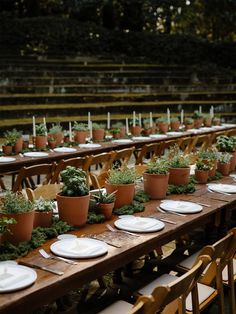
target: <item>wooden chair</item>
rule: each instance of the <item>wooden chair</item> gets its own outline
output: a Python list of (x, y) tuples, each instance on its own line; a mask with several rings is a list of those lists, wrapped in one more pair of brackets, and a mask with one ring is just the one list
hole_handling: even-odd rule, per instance
[[(135, 164), (138, 165), (146, 163), (151, 160), (153, 160), (157, 157), (158, 157), (160, 153), (160, 149), (162, 144), (160, 141), (160, 143), (156, 143), (146, 144), (142, 147), (136, 159), (136, 160)], [(148, 157), (148, 160), (146, 160), (144, 159)]]
[(113, 165), (115, 165), (115, 167), (118, 163), (119, 168), (122, 168), (127, 165), (131, 158), (134, 152), (135, 148), (136, 147), (130, 147), (132, 148), (127, 148), (120, 150), (116, 150), (113, 158)]
[(60, 172), (68, 166), (72, 166), (78, 168), (80, 168), (84, 170), (84, 166), (87, 161), (89, 157), (88, 156), (84, 157), (77, 157), (64, 160), (66, 159), (64, 159), (60, 160), (55, 169), (54, 174), (51, 180), (51, 182), (52, 184), (61, 182), (60, 181)]
[(84, 165), (84, 170), (88, 172), (90, 181), (90, 186), (95, 189), (98, 189), (104, 187), (106, 179), (108, 174), (108, 170), (111, 169), (113, 162), (116, 153), (113, 151), (111, 152), (107, 152), (95, 155), (92, 155), (88, 157)]
[(199, 151), (197, 150), (203, 149), (207, 149), (209, 146), (211, 134), (203, 134), (201, 135), (197, 135), (192, 142), (189, 147), (189, 153)]
[[(224, 302), (223, 283), (222, 272), (225, 268), (227, 266), (228, 280), (230, 291), (230, 299), (231, 313), (236, 313), (235, 302), (234, 278), (233, 269), (233, 258), (235, 254), (236, 250), (236, 228), (234, 228), (224, 237), (212, 245), (214, 249), (214, 253), (212, 256), (212, 261), (210, 265), (204, 273), (202, 277), (199, 281), (198, 289), (200, 294), (202, 288), (206, 289), (208, 287), (214, 290), (211, 294), (200, 303), (200, 311), (204, 310), (213, 300), (215, 298), (218, 296), (219, 313), (224, 313)], [(208, 245), (199, 252), (197, 252), (181, 262), (177, 267), (178, 270), (183, 271), (188, 271), (192, 266), (194, 261), (199, 254), (204, 254), (205, 250), (207, 250)], [(211, 288), (212, 285), (215, 288)], [(192, 313), (190, 310), (188, 313)]]
[[(13, 192), (16, 192), (22, 190), (22, 188), (27, 187), (34, 189), (35, 189), (37, 185), (42, 184), (47, 184), (51, 183), (51, 180), (54, 174), (56, 163), (54, 162), (50, 164), (43, 164), (35, 165), (28, 167), (22, 167), (19, 172), (16, 179), (12, 189)], [(43, 180), (41, 177), (44, 176)]]
[(185, 137), (180, 139), (178, 143), (181, 150), (183, 151), (184, 155), (188, 155), (190, 152), (191, 143), (192, 143), (194, 139), (195, 138), (191, 136), (187, 136)]
[(56, 199), (56, 194), (60, 192), (62, 185), (63, 184), (55, 184), (57, 183), (53, 184), (41, 185), (35, 188), (34, 190), (30, 188), (26, 188), (26, 193), (30, 201), (33, 201), (41, 197), (52, 200)]
[(178, 313), (185, 314), (185, 300), (187, 295), (193, 290), (193, 302), (196, 314), (198, 313), (198, 304), (196, 296), (196, 287), (197, 281), (201, 275), (204, 270), (211, 260), (209, 256), (202, 256), (198, 258), (198, 259), (192, 269), (180, 277), (173, 276), (162, 278), (164, 281), (159, 280), (156, 286), (152, 287), (153, 289), (139, 297), (133, 306), (129, 303), (124, 301), (118, 301), (111, 305), (107, 308), (98, 314), (106, 314), (110, 313), (114, 314), (119, 313), (125, 314), (126, 313), (133, 314), (138, 313), (143, 314), (166, 313), (175, 313), (178, 308)]
[(178, 146), (181, 141), (181, 138), (178, 139), (172, 139), (164, 141), (161, 142), (160, 152), (160, 156), (161, 155), (165, 154), (166, 150), (170, 148), (170, 147), (175, 145), (176, 143)]

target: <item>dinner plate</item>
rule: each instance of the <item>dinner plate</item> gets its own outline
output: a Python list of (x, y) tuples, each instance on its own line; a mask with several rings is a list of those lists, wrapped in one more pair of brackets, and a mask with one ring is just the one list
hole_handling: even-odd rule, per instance
[(67, 147), (59, 147), (57, 148), (56, 149), (55, 147), (54, 152), (65, 153), (74, 152), (77, 150), (75, 148)]
[(1, 158), (0, 156), (0, 163), (11, 162), (15, 161), (15, 158), (11, 157), (6, 157), (2, 156)]
[(48, 156), (48, 153), (44, 152), (28, 152), (24, 153), (24, 156), (29, 157), (44, 157)]
[(160, 207), (164, 210), (167, 211), (172, 211), (174, 212), (188, 214), (201, 212), (203, 208), (202, 206), (193, 202), (187, 201), (179, 201), (169, 200), (165, 200), (160, 203)]
[(131, 138), (133, 139), (131, 140), (150, 140), (150, 137), (137, 136), (135, 136)]
[(105, 254), (108, 250), (107, 244), (101, 241), (96, 239), (86, 238), (70, 238), (68, 239), (63, 239), (52, 244), (50, 248), (53, 253), (60, 256), (70, 258), (91, 258), (100, 256)]
[(183, 133), (179, 132), (172, 131), (165, 133), (170, 136), (182, 135), (181, 134)]
[(92, 143), (88, 143), (86, 144), (79, 144), (79, 147), (82, 148), (97, 148), (102, 146), (99, 144)]
[(117, 139), (112, 141), (114, 143), (129, 143), (134, 142), (130, 139)]
[(118, 219), (114, 223), (114, 225), (119, 229), (120, 229), (133, 232), (140, 232), (145, 233), (158, 231), (163, 229), (165, 225), (164, 223), (158, 220), (153, 218), (143, 217), (126, 217)]
[(152, 138), (158, 139), (161, 138), (159, 139), (164, 138), (168, 136), (165, 134), (150, 134), (149, 137)]
[(32, 269), (25, 266), (19, 265), (14, 263), (2, 262), (0, 264), (0, 293), (5, 293), (14, 291), (25, 288), (32, 284), (36, 281), (37, 277), (37, 273)]
[(212, 191), (218, 192), (229, 193), (236, 193), (236, 185), (226, 184), (208, 184), (208, 188)]

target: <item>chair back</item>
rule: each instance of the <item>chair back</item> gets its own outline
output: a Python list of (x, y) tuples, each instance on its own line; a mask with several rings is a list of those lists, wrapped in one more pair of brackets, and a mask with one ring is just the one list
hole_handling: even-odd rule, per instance
[(155, 143), (147, 144), (143, 145), (136, 159), (136, 160), (135, 164), (138, 165), (145, 163), (145, 157), (149, 159), (146, 162), (152, 160), (153, 160), (160, 155), (160, 151), (162, 144), (160, 141), (159, 143)]
[(62, 187), (62, 184), (49, 184), (45, 185), (41, 185), (35, 188), (34, 190), (30, 188), (26, 188), (26, 192), (27, 196), (30, 201), (33, 201), (42, 197), (45, 199), (49, 199), (52, 200), (56, 199), (57, 192), (58, 193), (59, 193)]
[(195, 152), (201, 149), (207, 149), (209, 146), (211, 135), (212, 134), (204, 134), (200, 135), (197, 135), (194, 139), (189, 146), (189, 153), (191, 152)]
[(127, 148), (120, 150), (116, 150), (114, 156), (113, 160), (113, 164), (117, 165), (118, 163), (119, 167), (119, 168), (123, 168), (123, 167), (128, 165), (128, 163), (130, 160), (133, 153), (134, 153), (135, 147), (130, 147), (132, 148)]

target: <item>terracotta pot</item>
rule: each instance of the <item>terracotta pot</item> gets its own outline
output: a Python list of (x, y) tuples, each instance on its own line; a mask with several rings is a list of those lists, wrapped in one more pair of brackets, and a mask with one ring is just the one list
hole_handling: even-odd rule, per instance
[(169, 184), (177, 185), (184, 185), (188, 184), (190, 175), (190, 167), (186, 168), (169, 168)]
[(218, 161), (217, 166), (217, 168), (223, 176), (228, 176), (230, 171), (230, 162), (228, 163), (219, 163)]
[(74, 141), (79, 143), (82, 144), (86, 143), (87, 131), (74, 131)]
[(130, 129), (132, 135), (135, 136), (139, 136), (141, 133), (141, 126), (137, 125), (135, 126), (131, 126)]
[(105, 134), (105, 130), (103, 129), (93, 129), (92, 132), (92, 136), (94, 141), (102, 141), (104, 138)]
[(187, 124), (186, 126), (185, 124), (185, 129), (188, 130), (193, 128), (194, 126), (194, 124)]
[(125, 205), (130, 205), (132, 202), (134, 197), (135, 191), (135, 185), (134, 183), (128, 184), (120, 184), (116, 185), (114, 184), (110, 184), (106, 182), (105, 185), (106, 190), (109, 194), (115, 191), (117, 191), (116, 194), (116, 198), (114, 206), (114, 208), (119, 208)]
[(47, 136), (36, 136), (35, 141), (35, 147), (38, 149), (45, 149), (47, 145)]
[(120, 136), (121, 138), (125, 137), (126, 132), (126, 128), (125, 127), (121, 127), (120, 130)]
[(155, 174), (143, 173), (144, 185), (144, 192), (147, 194), (152, 198), (150, 199), (162, 199), (166, 197), (166, 193), (168, 185), (169, 176), (169, 172), (168, 174)]
[(200, 128), (201, 127), (203, 123), (203, 119), (201, 118), (199, 119), (194, 119), (194, 127), (196, 128)]
[(23, 148), (23, 138), (21, 137), (19, 138), (18, 138), (14, 146), (14, 152), (17, 154), (21, 152)]
[(113, 137), (114, 139), (118, 139), (121, 138), (120, 133), (113, 133)]
[(52, 211), (48, 212), (41, 212), (35, 211), (34, 217), (34, 221), (33, 228), (42, 227), (46, 228), (51, 226), (52, 225), (52, 221), (53, 213)]
[(35, 211), (29, 211), (31, 212), (20, 213), (10, 214), (0, 213), (0, 217), (14, 218), (16, 220), (16, 224), (7, 225), (10, 232), (8, 232), (4, 233), (3, 237), (4, 241), (7, 241), (15, 245), (19, 244), (19, 243), (24, 241), (28, 241), (31, 239), (33, 227)]
[(195, 172), (195, 177), (198, 183), (201, 184), (206, 184), (208, 179), (209, 174), (209, 170), (200, 170), (196, 169)]
[(49, 140), (48, 145), (50, 148), (51, 149), (53, 149), (57, 146), (56, 141), (50, 141)]
[(230, 171), (234, 171), (235, 170), (236, 162), (236, 152), (231, 153), (232, 156), (230, 162)]
[(74, 197), (63, 196), (59, 194), (57, 194), (57, 202), (58, 206), (59, 218), (64, 221), (71, 225), (78, 227), (80, 227), (86, 224), (89, 206), (90, 195), (89, 195)]
[(105, 217), (105, 219), (110, 219), (112, 215), (112, 213), (114, 206), (114, 202), (112, 203), (106, 203), (108, 204), (102, 203), (98, 203), (96, 207), (97, 207), (97, 209), (98, 213), (103, 214)]
[(3, 154), (7, 155), (11, 155), (13, 150), (13, 147), (9, 145), (6, 145), (2, 146), (2, 148)]
[(151, 134), (152, 132), (152, 128), (147, 128), (145, 129), (144, 129), (142, 133), (143, 133), (143, 135), (147, 136)]
[(64, 139), (64, 143), (69, 143), (70, 141), (70, 140), (69, 136), (65, 136)]
[(64, 136), (65, 135), (61, 132), (57, 133), (49, 133), (48, 136), (54, 138), (56, 142), (56, 145), (59, 145), (63, 142)]
[(213, 167), (209, 170), (209, 177), (214, 177), (216, 173), (217, 165), (217, 160), (212, 160), (211, 162), (213, 163)]
[(171, 130), (176, 131), (178, 131), (180, 126), (180, 121), (174, 121), (176, 122), (171, 122), (170, 125), (171, 126)]
[(159, 122), (158, 124), (158, 128), (161, 134), (162, 133), (167, 133), (169, 128), (169, 126), (167, 122)]
[(0, 247), (3, 243), (3, 234), (0, 233)]
[(212, 118), (207, 118), (209, 119), (205, 119), (204, 122), (204, 126), (209, 127), (211, 127), (212, 123)]

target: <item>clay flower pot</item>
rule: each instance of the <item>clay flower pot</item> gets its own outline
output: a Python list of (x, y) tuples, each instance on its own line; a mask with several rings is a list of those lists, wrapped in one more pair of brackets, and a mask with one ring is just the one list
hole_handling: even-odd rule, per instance
[(167, 187), (168, 187), (169, 173), (167, 174), (157, 174), (143, 173), (144, 185), (144, 192), (150, 196), (152, 200), (153, 199), (162, 199), (166, 197)]
[(74, 141), (78, 143), (82, 144), (86, 143), (87, 131), (74, 131)]
[(125, 137), (126, 130), (125, 127), (121, 127), (120, 130), (120, 136), (121, 138)]
[(230, 171), (230, 162), (228, 163), (219, 163), (218, 161), (217, 168), (223, 176), (228, 176)]
[(236, 162), (236, 152), (231, 153), (232, 156), (230, 162), (230, 171), (234, 171), (235, 170)]
[(216, 160), (211, 161), (213, 162), (213, 166), (209, 171), (209, 177), (214, 177), (216, 173), (217, 165), (217, 160)]
[(137, 125), (135, 126), (131, 126), (130, 130), (132, 135), (135, 136), (139, 136), (141, 133), (141, 126)]
[(169, 128), (169, 126), (167, 122), (158, 122), (158, 128), (160, 133), (167, 133)]
[(41, 136), (36, 136), (35, 141), (35, 147), (38, 149), (45, 149), (47, 145), (47, 136), (43, 136), (45, 135)]
[(186, 167), (188, 168), (169, 168), (169, 184), (177, 185), (184, 185), (188, 184), (190, 175), (190, 167)]
[(49, 133), (48, 136), (54, 138), (56, 142), (56, 145), (59, 145), (63, 142), (64, 136), (65, 135), (61, 132), (57, 133)]
[(206, 118), (208, 119), (204, 119), (204, 126), (207, 127), (211, 127), (212, 125), (212, 118)]
[(3, 154), (6, 155), (11, 155), (13, 150), (13, 147), (10, 145), (3, 145), (2, 148)]
[(51, 149), (53, 149), (57, 146), (56, 141), (50, 141), (49, 140), (48, 145), (50, 148)]
[(200, 170), (196, 169), (195, 172), (195, 177), (198, 183), (201, 184), (206, 184), (208, 179), (209, 174), (209, 170)]
[(31, 239), (33, 228), (35, 210), (27, 212), (10, 214), (4, 213), (0, 213), (0, 217), (14, 218), (16, 220), (16, 224), (12, 224), (8, 226), (9, 232), (4, 233), (3, 237), (4, 241), (7, 241), (15, 245), (17, 245), (21, 242), (25, 241), (29, 241)]
[(105, 185), (106, 190), (109, 194), (115, 191), (117, 191), (116, 194), (116, 199), (114, 204), (114, 208), (119, 208), (125, 205), (130, 205), (132, 202), (134, 197), (135, 191), (135, 185), (134, 183), (128, 184), (111, 184), (106, 182)]
[(103, 214), (105, 217), (105, 219), (110, 219), (112, 215), (112, 213), (114, 206), (114, 202), (112, 203), (98, 203), (96, 207), (97, 207), (97, 209), (98, 213)]
[(103, 129), (93, 129), (92, 132), (92, 136), (94, 141), (103, 141), (105, 134), (105, 130)]
[(170, 123), (171, 129), (171, 130), (176, 131), (178, 131), (180, 126), (180, 121), (174, 121)]
[(196, 128), (200, 128), (202, 126), (203, 122), (203, 118), (198, 118), (200, 119), (194, 119), (194, 127)]
[(14, 152), (17, 154), (21, 152), (23, 148), (23, 138), (21, 137), (19, 138), (18, 138), (14, 146)]
[(46, 228), (51, 226), (52, 224), (53, 212), (51, 211), (47, 212), (43, 212), (35, 211), (34, 217), (34, 221), (33, 228), (42, 227)]
[(186, 124), (185, 127), (186, 130), (189, 130), (193, 128), (194, 126), (194, 124)]
[(59, 194), (57, 194), (57, 199), (58, 211), (60, 220), (62, 220), (66, 222), (71, 225), (78, 227), (84, 226), (86, 224), (89, 206), (90, 195), (80, 196), (75, 197), (63, 196)]

